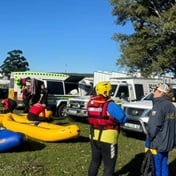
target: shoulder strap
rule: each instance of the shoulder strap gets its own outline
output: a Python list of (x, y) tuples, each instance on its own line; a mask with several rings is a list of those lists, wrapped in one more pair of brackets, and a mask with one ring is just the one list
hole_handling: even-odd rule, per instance
[(155, 169), (153, 156), (150, 150), (150, 148), (146, 153), (143, 161), (141, 167), (141, 176), (148, 176), (150, 174), (152, 176), (156, 175), (155, 174)]

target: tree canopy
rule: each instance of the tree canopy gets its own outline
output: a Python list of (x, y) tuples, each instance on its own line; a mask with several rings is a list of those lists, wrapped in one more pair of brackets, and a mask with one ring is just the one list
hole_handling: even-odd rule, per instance
[(22, 56), (23, 52), (20, 50), (13, 50), (8, 52), (8, 55), (1, 66), (0, 65), (1, 71), (1, 73), (5, 74), (4, 75), (9, 77), (11, 72), (18, 71), (26, 71), (30, 70), (29, 68), (29, 64), (24, 56)]
[(176, 0), (152, 0), (148, 1), (144, 0), (110, 0), (110, 2), (113, 7), (112, 15), (117, 16), (116, 21), (117, 25), (124, 25), (130, 21), (134, 29), (134, 33), (128, 35), (126, 34), (116, 33), (113, 37), (114, 40), (119, 42), (121, 51), (120, 59), (119, 57), (116, 64), (122, 66), (127, 67), (129, 72), (133, 72), (140, 71), (143, 76), (146, 77), (152, 74), (164, 74), (170, 72), (176, 77)]

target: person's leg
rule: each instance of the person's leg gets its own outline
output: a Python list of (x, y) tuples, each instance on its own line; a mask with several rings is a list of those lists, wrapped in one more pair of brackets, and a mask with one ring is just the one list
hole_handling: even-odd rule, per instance
[(162, 158), (161, 164), (162, 170), (161, 168), (162, 176), (168, 176), (169, 175), (168, 171), (169, 173), (168, 164), (168, 152), (163, 152), (162, 154), (161, 152)]
[(24, 111), (22, 112), (27, 113), (28, 113), (30, 107), (29, 103), (29, 99), (27, 98), (23, 100), (24, 106)]
[(9, 110), (7, 111), (12, 113), (16, 107), (18, 105), (16, 104), (18, 103), (14, 102), (10, 104), (8, 109)]
[(49, 122), (51, 120), (49, 118), (45, 117), (36, 116), (36, 120), (38, 121), (45, 122)]
[(23, 99), (24, 109), (23, 113), (24, 112), (25, 113), (29, 112), (27, 110), (27, 99)]
[(30, 106), (30, 98), (27, 98), (26, 107), (26, 111), (29, 112)]
[(119, 145), (115, 144), (102, 143), (102, 150), (103, 158), (104, 168), (104, 172), (103, 176), (112, 176), (114, 174), (115, 166), (117, 158), (118, 152), (118, 146)]
[(88, 176), (96, 176), (98, 172), (98, 170), (100, 166), (102, 158), (101, 151), (101, 147), (100, 149), (99, 142), (97, 141), (92, 140), (90, 141), (91, 147), (92, 156), (90, 164), (88, 171)]
[(157, 153), (156, 155), (153, 155), (154, 157), (155, 171), (155, 176), (162, 176), (161, 173), (162, 175), (161, 164), (161, 153)]
[(31, 113), (28, 113), (27, 118), (28, 120), (33, 121), (37, 121), (37, 119), (35, 115)]

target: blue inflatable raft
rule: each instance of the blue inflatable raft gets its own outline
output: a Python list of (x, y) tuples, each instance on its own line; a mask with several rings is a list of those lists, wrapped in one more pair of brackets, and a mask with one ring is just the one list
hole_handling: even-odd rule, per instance
[(16, 132), (11, 131), (6, 129), (0, 129), (0, 152), (4, 152), (12, 149), (22, 144), (23, 143), (25, 138), (24, 139), (24, 134)]

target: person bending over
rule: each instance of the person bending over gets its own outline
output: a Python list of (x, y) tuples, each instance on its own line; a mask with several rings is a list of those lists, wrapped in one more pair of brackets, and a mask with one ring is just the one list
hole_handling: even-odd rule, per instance
[(15, 100), (8, 98), (4, 99), (0, 102), (3, 104), (4, 108), (3, 109), (5, 113), (12, 113), (17, 106), (17, 102)]
[[(48, 122), (49, 120), (49, 119), (45, 117), (45, 110), (46, 106), (45, 104), (37, 103), (32, 106), (30, 108), (27, 116), (28, 120), (33, 121), (41, 121)], [(41, 118), (39, 115), (40, 115), (41, 112), (43, 114)]]

